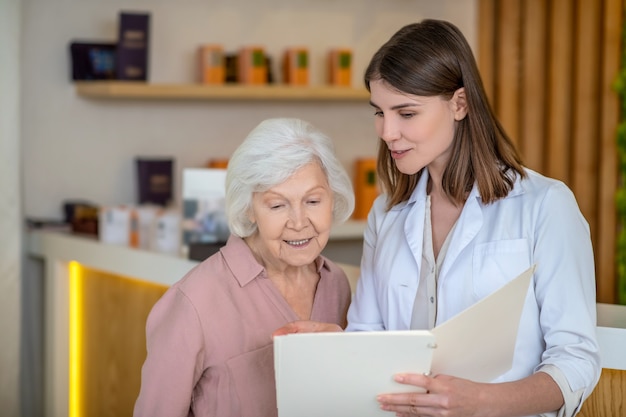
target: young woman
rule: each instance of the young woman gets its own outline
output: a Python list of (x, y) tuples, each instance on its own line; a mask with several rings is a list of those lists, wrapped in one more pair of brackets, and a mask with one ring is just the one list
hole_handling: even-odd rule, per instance
[[(365, 73), (365, 83), (370, 92), (376, 130), (379, 137), (378, 171), (383, 191), (371, 209), (365, 234), (360, 278), (348, 315), (348, 331), (430, 329), (463, 311), (536, 264), (520, 322), (512, 369), (489, 383), (478, 383), (448, 375), (396, 375), (397, 382), (421, 388), (426, 391), (379, 395), (380, 407), (401, 416), (489, 417), (536, 416), (573, 416), (596, 385), (601, 371), (595, 330), (596, 314), (594, 263), (589, 229), (570, 190), (564, 184), (525, 168), (517, 151), (490, 108), (471, 49), (459, 29), (445, 21), (427, 20), (403, 27), (375, 53)], [(279, 332), (312, 331), (324, 328), (320, 323), (292, 323)]]
[(426, 389), (426, 393), (383, 395), (378, 399), (383, 409), (405, 415), (434, 416), (522, 416), (547, 414), (572, 417), (598, 381), (600, 368), (595, 329), (596, 312), (594, 261), (588, 225), (579, 210), (572, 192), (562, 183), (525, 168), (515, 148), (490, 108), (470, 47), (457, 27), (444, 21), (428, 20), (401, 28), (373, 57), (364, 75), (375, 114), (375, 127), (380, 140), (378, 167), (384, 193), (375, 203), (368, 218), (361, 273), (357, 293), (348, 315), (349, 330), (408, 329), (431, 329), (483, 298), (532, 265), (537, 264), (522, 315), (512, 369), (488, 385), (447, 376), (399, 375), (397, 381)]

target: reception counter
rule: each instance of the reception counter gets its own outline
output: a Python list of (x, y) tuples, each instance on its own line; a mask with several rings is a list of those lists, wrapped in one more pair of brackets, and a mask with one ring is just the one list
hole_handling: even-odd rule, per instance
[(584, 404), (578, 417), (611, 417), (626, 416), (626, 305), (598, 304), (597, 308), (598, 320), (597, 334), (601, 350), (602, 375), (599, 382), (591, 396)]
[[(45, 287), (45, 349), (44, 405), (46, 416), (132, 416), (132, 408), (139, 390), (141, 366), (145, 357), (145, 321), (152, 306), (168, 287), (195, 266), (197, 262), (174, 256), (101, 243), (96, 239), (45, 231), (32, 231), (27, 235), (29, 255), (44, 261)], [(611, 414), (603, 414), (602, 408), (617, 397), (626, 398), (626, 306), (598, 304), (598, 335), (602, 352), (603, 377), (592, 397), (585, 405), (581, 416), (593, 417), (626, 415), (626, 404), (612, 406)], [(330, 238), (332, 243), (361, 237), (363, 224), (357, 223), (348, 225)], [(339, 262), (348, 275), (353, 289), (358, 278), (358, 266)]]
[[(141, 366), (145, 358), (145, 321), (152, 306), (168, 287), (186, 274), (198, 262), (171, 255), (102, 243), (95, 238), (45, 231), (28, 232), (28, 250), (31, 257), (44, 260), (44, 367), (44, 407), (46, 416), (108, 416), (115, 417), (132, 416), (132, 407), (139, 391)], [(358, 265), (347, 263), (356, 258), (360, 249), (364, 222), (348, 222), (333, 231), (324, 254), (334, 259), (345, 257), (346, 262), (337, 262), (345, 271), (353, 286), (358, 277)]]

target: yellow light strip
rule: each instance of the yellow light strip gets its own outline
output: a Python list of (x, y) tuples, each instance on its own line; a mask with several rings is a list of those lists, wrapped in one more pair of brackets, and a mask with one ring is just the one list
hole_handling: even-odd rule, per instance
[(82, 267), (78, 262), (72, 261), (69, 264), (69, 344), (69, 417), (80, 417), (81, 413), (81, 373), (82, 349), (81, 342), (83, 337), (82, 332), (82, 274)]

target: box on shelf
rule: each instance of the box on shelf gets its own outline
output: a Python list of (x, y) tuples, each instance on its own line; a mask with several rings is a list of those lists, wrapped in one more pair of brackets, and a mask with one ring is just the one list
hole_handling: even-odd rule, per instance
[(379, 190), (376, 169), (376, 158), (360, 158), (355, 161), (354, 192), (355, 190), (355, 209), (353, 214), (353, 218), (359, 220), (364, 220), (366, 219), (374, 201), (379, 194)]
[(178, 254), (180, 249), (180, 214), (174, 210), (152, 205), (129, 206), (123, 205), (101, 207), (99, 213), (99, 223), (100, 227), (99, 240), (104, 243), (126, 246), (147, 250), (174, 254)]
[(87, 41), (74, 41), (70, 42), (71, 80), (110, 80), (116, 78), (116, 43), (112, 42), (98, 41), (89, 42)]
[(63, 202), (63, 209), (65, 218), (65, 222), (71, 225), (72, 232), (77, 233), (98, 236), (99, 230), (99, 206), (88, 201), (78, 200), (67, 200)]
[(207, 168), (213, 168), (226, 169), (228, 165), (229, 159), (227, 158), (210, 158), (207, 162)]
[(171, 209), (165, 209), (157, 211), (151, 232), (150, 238), (149, 249), (157, 252), (175, 255), (179, 255), (181, 251), (181, 216), (179, 210)]
[(303, 47), (292, 47), (285, 50), (283, 58), (283, 83), (290, 85), (309, 85), (309, 53), (307, 48)]
[(162, 207), (150, 205), (143, 205), (135, 208), (134, 215), (130, 218), (135, 222), (131, 224), (131, 246), (152, 251), (156, 233), (158, 216), (164, 211)]
[(104, 243), (127, 246), (131, 246), (131, 234), (136, 232), (136, 218), (132, 208), (125, 206), (116, 206), (106, 207), (100, 207), (99, 216), (99, 240)]
[(237, 69), (238, 67), (237, 78), (239, 83), (251, 85), (262, 85), (268, 83), (268, 64), (263, 46), (245, 46), (239, 50), (237, 58)]
[(173, 180), (174, 158), (156, 158), (136, 157), (135, 161), (137, 172), (137, 204), (153, 204), (161, 206), (166, 206), (173, 202)]
[(349, 48), (332, 48), (328, 53), (328, 84), (335, 86), (351, 86), (352, 70), (352, 50)]
[(222, 46), (217, 44), (206, 44), (200, 46), (198, 50), (199, 71), (201, 83), (211, 85), (221, 85), (225, 83), (226, 77), (226, 67), (224, 50)]
[(119, 33), (116, 56), (116, 69), (117, 79), (121, 80), (144, 81), (148, 81), (149, 59), (150, 33), (150, 14), (146, 12), (122, 12), (119, 13)]
[(226, 170), (209, 168), (187, 168), (183, 170), (182, 200), (183, 204), (182, 223), (182, 245), (188, 247), (193, 244), (201, 244), (226, 242), (230, 234), (225, 212), (225, 184)]
[(225, 61), (225, 83), (238, 83), (238, 77), (239, 79), (238, 70), (238, 53), (226, 53), (224, 57)]

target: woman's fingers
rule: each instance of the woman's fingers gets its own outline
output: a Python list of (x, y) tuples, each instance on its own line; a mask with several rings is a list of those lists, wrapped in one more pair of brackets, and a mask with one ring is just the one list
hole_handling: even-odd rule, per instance
[(394, 381), (404, 384), (414, 386), (415, 390), (413, 392), (378, 395), (377, 399), (383, 410), (399, 413), (398, 415), (415, 416), (434, 416), (438, 406), (439, 396), (433, 392), (437, 384), (434, 378), (420, 374), (399, 374), (394, 377)]

